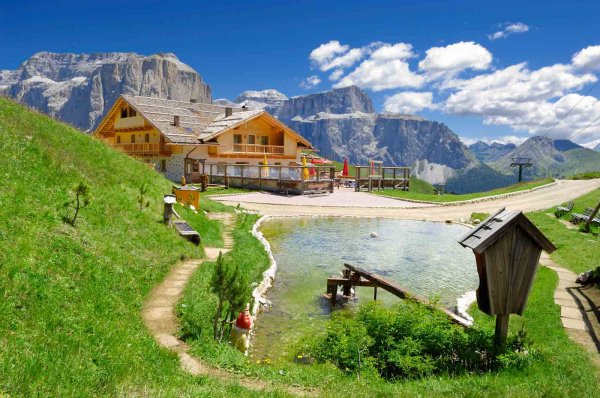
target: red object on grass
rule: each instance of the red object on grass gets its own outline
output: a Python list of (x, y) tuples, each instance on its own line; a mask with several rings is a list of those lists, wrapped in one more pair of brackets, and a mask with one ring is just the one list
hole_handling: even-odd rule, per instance
[(343, 168), (342, 172), (342, 176), (348, 176), (349, 174), (348, 162), (347, 158), (344, 158)]
[(241, 311), (236, 321), (236, 326), (241, 329), (251, 329), (252, 325), (252, 319), (249, 313), (249, 312), (248, 308), (242, 312)]

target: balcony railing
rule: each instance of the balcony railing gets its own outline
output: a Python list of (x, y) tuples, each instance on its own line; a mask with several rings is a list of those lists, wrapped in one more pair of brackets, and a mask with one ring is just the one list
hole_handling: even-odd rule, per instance
[(238, 153), (248, 153), (271, 154), (279, 154), (283, 155), (285, 146), (268, 145), (246, 144), (233, 144), (233, 152)]
[(161, 143), (126, 143), (124, 144), (115, 144), (115, 147), (129, 154), (146, 155), (152, 155), (159, 154), (164, 152), (164, 145), (161, 145)]

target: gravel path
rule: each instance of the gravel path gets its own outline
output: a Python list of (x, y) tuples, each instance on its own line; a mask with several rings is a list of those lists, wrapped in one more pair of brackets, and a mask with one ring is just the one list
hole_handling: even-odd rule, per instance
[(520, 195), (472, 203), (441, 206), (415, 203), (383, 197), (362, 192), (336, 190), (332, 195), (320, 197), (290, 197), (261, 193), (253, 193), (231, 196), (214, 197), (213, 199), (234, 206), (240, 205), (247, 209), (257, 211), (264, 215), (279, 216), (338, 216), (371, 217), (438, 221), (468, 219), (473, 212), (490, 213), (502, 207), (515, 210), (530, 211), (546, 209), (568, 201), (594, 190), (600, 187), (600, 179), (593, 180), (560, 180), (555, 184), (543, 189), (527, 192)]

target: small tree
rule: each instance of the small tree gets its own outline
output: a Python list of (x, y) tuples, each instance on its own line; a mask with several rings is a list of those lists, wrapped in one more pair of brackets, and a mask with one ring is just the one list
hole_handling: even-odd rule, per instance
[(75, 226), (76, 221), (79, 214), (79, 211), (86, 207), (90, 204), (89, 186), (81, 181), (74, 189), (73, 192), (75, 194), (75, 198), (64, 203), (64, 208), (74, 208), (74, 213), (72, 217), (67, 216), (63, 217), (63, 220), (72, 226)]
[(219, 321), (221, 318), (226, 300), (227, 300), (226, 293), (228, 289), (229, 278), (226, 265), (221, 252), (220, 251), (211, 280), (211, 291), (218, 297), (218, 302), (213, 324), (214, 338), (218, 339), (220, 335), (219, 330)]
[(228, 312), (222, 322), (220, 340), (222, 340), (224, 334), (230, 333), (232, 324), (236, 317), (236, 314), (242, 310), (245, 306), (245, 304), (250, 293), (247, 279), (241, 272), (237, 265), (230, 275), (230, 283), (226, 294), (228, 305)]
[(150, 205), (150, 201), (146, 199), (147, 190), (148, 190), (147, 186), (145, 183), (140, 186), (139, 192), (139, 196), (137, 200), (138, 206), (139, 204), (140, 211), (142, 211)]
[(247, 279), (238, 267), (232, 268), (230, 263), (225, 261), (220, 252), (211, 280), (211, 290), (216, 295), (218, 300), (217, 307), (213, 321), (213, 330), (215, 339), (221, 341), (224, 335), (230, 331), (232, 322), (233, 322), (238, 311), (242, 310), (249, 294), (249, 285)]

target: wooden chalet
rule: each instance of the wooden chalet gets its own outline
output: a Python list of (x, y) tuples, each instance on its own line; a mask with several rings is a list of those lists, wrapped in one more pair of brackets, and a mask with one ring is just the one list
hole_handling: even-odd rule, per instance
[(144, 161), (173, 181), (180, 181), (183, 175), (188, 182), (198, 182), (201, 174), (214, 170), (227, 171), (227, 167), (239, 165), (256, 166), (263, 164), (265, 157), (269, 165), (299, 167), (303, 149), (313, 149), (311, 143), (264, 110), (248, 110), (244, 108), (233, 108), (201, 103), (176, 101), (158, 98), (127, 95), (121, 95), (101, 122), (93, 135), (128, 154)]

